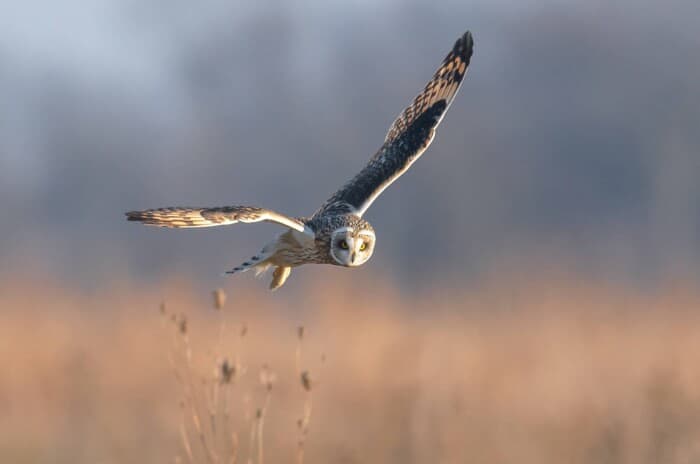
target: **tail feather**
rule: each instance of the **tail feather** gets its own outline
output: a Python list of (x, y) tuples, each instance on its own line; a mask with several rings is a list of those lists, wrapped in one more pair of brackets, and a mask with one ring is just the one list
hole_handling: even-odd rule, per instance
[(270, 253), (270, 247), (266, 245), (260, 252), (241, 264), (226, 272), (226, 274), (234, 274), (240, 272), (244, 272), (254, 268), (256, 272), (256, 276), (261, 274), (267, 270), (271, 264), (267, 260), (271, 257), (272, 253)]
[(269, 268), (273, 266), (270, 262), (266, 262), (255, 266), (254, 271), (255, 269), (255, 277), (260, 278), (263, 274), (267, 272)]
[(225, 273), (230, 275), (254, 269), (256, 276), (260, 276), (271, 267), (275, 267), (270, 285), (270, 289), (275, 290), (283, 285), (291, 273), (291, 267), (280, 263), (277, 255), (281, 248), (280, 242), (283, 242), (288, 233), (279, 236), (264, 247), (256, 255)]
[(256, 272), (256, 276), (266, 271), (271, 264), (265, 261), (262, 257), (258, 256), (254, 256), (248, 260), (228, 271), (226, 271), (226, 274), (235, 274), (241, 272), (245, 272), (249, 270), (254, 268)]

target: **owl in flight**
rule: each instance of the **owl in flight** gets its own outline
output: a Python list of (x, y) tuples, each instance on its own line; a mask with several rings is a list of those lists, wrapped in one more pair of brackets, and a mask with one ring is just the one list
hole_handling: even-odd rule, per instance
[(473, 47), (472, 34), (467, 31), (455, 44), (427, 85), (408, 107), (399, 115), (390, 128), (383, 144), (362, 170), (333, 195), (310, 217), (291, 217), (263, 208), (247, 206), (231, 206), (203, 208), (175, 207), (126, 212), (127, 220), (141, 222), (147, 225), (175, 228), (196, 228), (265, 221), (274, 222), (287, 229), (263, 247), (260, 252), (226, 274), (232, 274), (253, 269), (259, 274), (274, 266), (271, 289), (276, 289), (283, 285), (294, 267), (310, 263), (357, 267), (368, 261), (372, 255), (376, 244), (375, 231), (362, 216), (381, 193), (396, 180), (422, 155), (434, 138), (436, 129), (457, 93), (469, 65)]

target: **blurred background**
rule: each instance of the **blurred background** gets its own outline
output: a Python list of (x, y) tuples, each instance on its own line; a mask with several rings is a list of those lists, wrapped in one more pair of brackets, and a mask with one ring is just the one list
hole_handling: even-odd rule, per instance
[[(270, 462), (292, 459), (297, 439), (296, 422), (307, 401), (295, 368), (296, 325), (307, 326), (306, 361), (318, 384), (308, 441), (308, 462), (700, 463), (700, 323), (697, 310), (700, 305), (700, 4), (694, 0), (540, 1), (256, 1), (106, 0), (46, 2), (0, 1), (0, 262), (0, 460), (4, 462), (106, 463), (187, 461), (180, 438), (182, 385), (174, 381), (168, 359), (172, 334), (161, 332), (158, 304), (190, 322), (196, 374), (209, 382), (223, 356), (244, 358), (247, 369), (235, 393), (241, 440), (247, 444), (251, 413), (265, 402), (258, 375), (265, 364), (279, 374), (267, 421), (266, 448)], [(125, 222), (124, 211), (167, 206), (259, 205), (293, 215), (308, 215), (361, 168), (381, 144), (392, 121), (424, 85), (459, 35), (469, 28), (475, 36), (475, 50), (468, 76), (428, 152), (365, 215), (378, 232), (378, 247), (372, 260), (359, 271), (310, 265), (295, 271), (284, 288), (274, 293), (248, 275), (224, 279), (219, 275), (260, 249), (280, 229), (268, 224), (183, 231), (154, 229)], [(246, 349), (231, 336), (214, 348), (222, 323), (211, 308), (209, 291), (220, 286), (230, 294), (224, 312), (229, 330), (251, 329)]]
[(695, 1), (676, 0), (662, 5), (651, 1), (444, 2), (394, 1), (331, 3), (204, 1), (195, 6), (183, 1), (71, 0), (58, 3), (6, 1), (0, 19), (0, 193), (5, 214), (0, 235), (0, 259), (14, 269), (25, 267), (89, 284), (109, 279), (118, 272), (149, 279), (175, 271), (189, 272), (208, 283), (259, 248), (279, 229), (268, 225), (191, 231), (152, 230), (125, 223), (123, 211), (153, 207), (240, 204), (261, 205), (294, 215), (308, 215), (359, 170), (380, 145), (392, 120), (422, 87), (463, 30), (472, 30), (476, 45), (470, 75), (426, 156), (374, 204), (366, 216), (377, 229), (379, 244), (375, 257), (363, 271), (392, 276), (406, 287), (454, 281), (461, 285), (498, 263), (564, 260), (579, 272), (644, 286), (675, 274), (698, 274), (700, 251), (700, 101), (699, 8)]

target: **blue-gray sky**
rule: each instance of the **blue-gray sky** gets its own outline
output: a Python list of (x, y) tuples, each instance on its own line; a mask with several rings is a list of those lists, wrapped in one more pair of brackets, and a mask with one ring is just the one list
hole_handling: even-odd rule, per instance
[(449, 275), (449, 281), (469, 280), (497, 262), (560, 255), (587, 272), (627, 281), (658, 279), (675, 272), (698, 273), (700, 237), (700, 6), (695, 2), (585, 1), (356, 2), (339, 4), (314, 0), (300, 2), (164, 1), (73, 0), (61, 2), (5, 2), (0, 17), (0, 200), (6, 216), (0, 223), (0, 260), (14, 268), (25, 264), (77, 279), (106, 279), (118, 272), (153, 278), (176, 269), (211, 279), (258, 249), (277, 229), (268, 225), (192, 231), (165, 231), (141, 228), (123, 221), (122, 211), (156, 206), (254, 204), (298, 215), (311, 214), (332, 191), (357, 172), (380, 144), (394, 117), (421, 88), (458, 35), (470, 28), (476, 43), (471, 70), (432, 147), (413, 169), (377, 201), (367, 216), (378, 231), (378, 250), (370, 265), (375, 273), (397, 273), (405, 283), (426, 275), (425, 268)]

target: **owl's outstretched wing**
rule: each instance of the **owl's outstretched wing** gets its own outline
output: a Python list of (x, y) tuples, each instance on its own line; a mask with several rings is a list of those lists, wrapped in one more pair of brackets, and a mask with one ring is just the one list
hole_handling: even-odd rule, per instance
[(330, 198), (318, 212), (326, 212), (333, 209), (346, 210), (362, 216), (382, 191), (397, 179), (417, 160), (430, 144), (435, 134), (435, 130), (452, 102), (466, 73), (473, 50), (473, 38), (468, 30), (457, 42), (423, 90), (398, 117), (389, 130), (383, 145), (362, 170)]
[(312, 234), (302, 221), (267, 209), (247, 206), (227, 206), (223, 207), (201, 208), (175, 207), (126, 212), (128, 221), (137, 221), (147, 225), (174, 228), (197, 228), (218, 226), (239, 223), (251, 223), (264, 221), (273, 222), (301, 232)]

